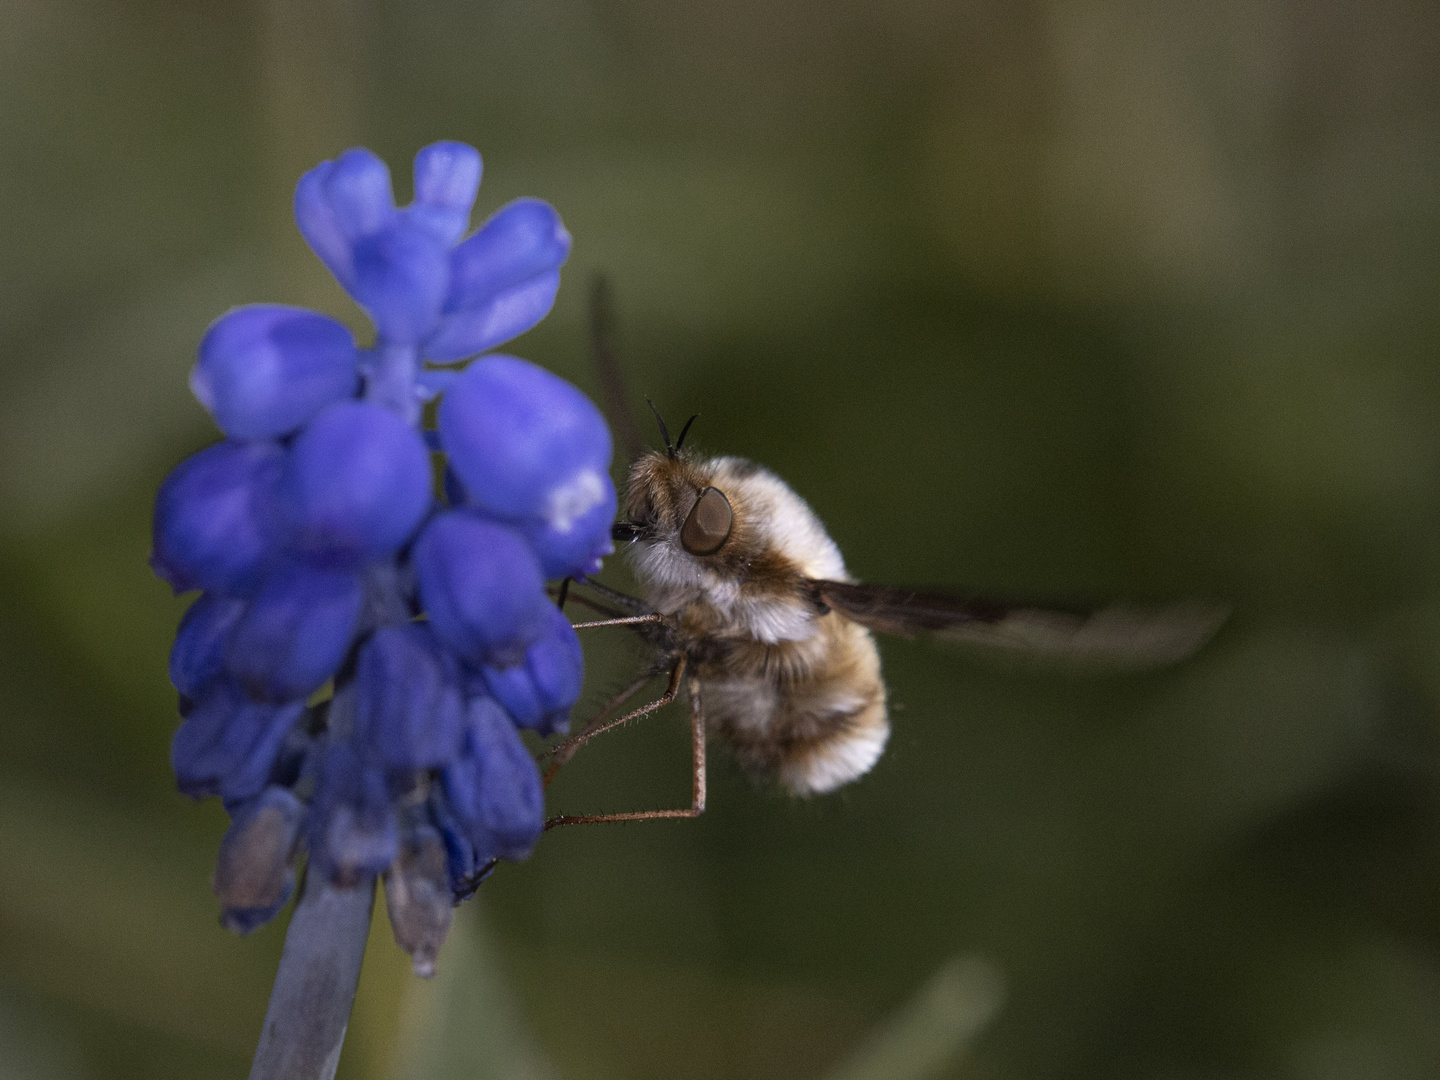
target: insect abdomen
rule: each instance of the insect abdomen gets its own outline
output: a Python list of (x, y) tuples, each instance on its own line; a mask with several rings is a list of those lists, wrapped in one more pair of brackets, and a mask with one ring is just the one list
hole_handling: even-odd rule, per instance
[(731, 746), (743, 768), (774, 777), (794, 795), (824, 794), (867, 773), (879, 759), (889, 735), (885, 687), (881, 678), (878, 650), (868, 630), (833, 614), (819, 619), (819, 633), (809, 641), (766, 646), (755, 643), (756, 657), (733, 657), (699, 676), (708, 726)]

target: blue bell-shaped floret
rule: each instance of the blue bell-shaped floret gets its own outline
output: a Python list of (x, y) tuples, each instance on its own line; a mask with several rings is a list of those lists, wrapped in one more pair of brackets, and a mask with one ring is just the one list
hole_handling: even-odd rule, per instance
[(543, 788), (536, 764), (519, 737), (516, 728), (499, 704), (486, 696), (476, 696), (467, 703), (466, 743), (463, 753), (443, 774), (446, 794), (477, 850), (508, 859), (526, 858), (543, 829)]
[(317, 869), (339, 885), (356, 885), (387, 870), (398, 852), (398, 829), (385, 777), (380, 768), (367, 764), (353, 746), (341, 740), (326, 747), (321, 763), (311, 815), (310, 847)]
[(245, 601), (208, 591), (201, 595), (186, 612), (179, 625), (170, 655), (169, 672), (172, 684), (182, 696), (191, 700), (198, 698), (210, 682), (225, 673), (224, 654), (229, 634), (245, 611)]
[[(493, 869), (492, 860), (498, 857), (487, 847), (478, 851), (467, 827), (450, 801), (445, 784), (432, 785), (426, 807), (430, 817), (439, 831), (446, 851), (446, 865), (451, 891), (458, 899), (468, 895)], [(486, 844), (490, 843), (489, 838), (484, 836)]]
[(489, 513), (508, 520), (538, 519), (565, 531), (614, 494), (607, 477), (612, 451), (609, 429), (596, 406), (576, 387), (544, 369), (515, 357), (496, 355), (473, 362), (447, 391), (439, 410), (439, 437), (470, 502)]
[(506, 205), (488, 220), (477, 233), (456, 247), (450, 255), (450, 284), (439, 325), (422, 347), (426, 358), (443, 364), (475, 355), (503, 344), (537, 324), (551, 309), (559, 284), (559, 269), (568, 257), (572, 240), (553, 208), (538, 199), (520, 199)]
[(411, 551), (421, 600), (437, 638), (466, 662), (476, 665), (519, 655), (543, 630), (549, 603), (544, 590), (544, 581), (538, 561), (520, 533), (466, 511), (449, 511), (435, 517), (425, 528)]
[(294, 200), (294, 216), (300, 231), (311, 248), (346, 290), (353, 293), (355, 278), (354, 246), (360, 240), (377, 234), (392, 224), (396, 216), (389, 170), (383, 161), (367, 149), (355, 148), (347, 151), (336, 160), (323, 162), (303, 175), (297, 185)]
[(461, 142), (443, 141), (429, 145), (417, 153), (413, 165), (414, 197), (412, 204), (404, 211), (409, 218), (447, 247), (454, 245), (468, 232), (471, 213), (482, 175), (481, 155), (472, 147)]
[(428, 626), (408, 623), (381, 627), (360, 649), (356, 672), (356, 739), (388, 769), (403, 772), (440, 768), (452, 761), (460, 749), (463, 709), (457, 664), (437, 643)]
[(227, 440), (193, 454), (171, 472), (157, 494), (153, 523), (152, 567), (177, 593), (197, 588), (242, 594), (254, 588), (278, 549), (279, 526), (273, 501), (285, 454), (279, 445), (272, 442)]
[(345, 657), (357, 632), (364, 601), (363, 583), (357, 573), (340, 570), (323, 570), (290, 561), (279, 566), (266, 580), (230, 634), (226, 649), (226, 669), (254, 699), (279, 703), (305, 698), (332, 676)]
[(307, 809), (293, 793), (282, 787), (270, 786), (254, 798), (236, 806), (232, 814), (232, 823), (221, 843), (212, 888), (221, 903), (223, 925), (242, 935), (273, 919), (293, 893), (296, 878), (292, 863)]
[(350, 330), (332, 318), (305, 309), (273, 304), (255, 304), (233, 310), (213, 323), (200, 343), (198, 359), (189, 379), (192, 392), (230, 438), (274, 437), (287, 434), (303, 426), (328, 404), (354, 396), (358, 387), (358, 354)]
[(567, 730), (570, 710), (578, 699), (583, 678), (583, 655), (578, 637), (570, 622), (558, 608), (551, 606), (544, 634), (526, 650), (523, 662), (504, 667), (487, 666), (482, 669), (483, 682), (491, 695), (503, 706), (517, 725), (534, 729), (543, 736)]
[(172, 739), (171, 761), (181, 792), (197, 799), (218, 794), (228, 802), (245, 800), (265, 788), (284, 739), (304, 712), (303, 702), (278, 707), (253, 702), (235, 685), (224, 679), (212, 684), (204, 697), (198, 700)]
[(547, 579), (590, 576), (599, 572), (603, 558), (614, 551), (612, 530), (617, 508), (617, 498), (614, 486), (608, 474), (601, 474), (604, 489), (601, 500), (583, 514), (560, 525), (544, 519), (529, 519), (518, 524), (540, 559), (543, 571)]
[(313, 563), (346, 566), (391, 554), (408, 540), (430, 506), (432, 478), (429, 453), (420, 435), (394, 413), (377, 405), (354, 401), (332, 404), (301, 432), (292, 445), (280, 488), (281, 504), (292, 527), (291, 545)]

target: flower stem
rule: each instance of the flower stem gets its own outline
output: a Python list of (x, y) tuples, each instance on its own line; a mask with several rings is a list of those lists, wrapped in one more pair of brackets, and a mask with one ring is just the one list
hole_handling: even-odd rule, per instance
[(332, 1080), (337, 1067), (361, 969), (374, 901), (374, 882), (351, 888), (336, 887), (318, 875), (308, 880), (290, 924), (249, 1080)]
[(365, 400), (389, 408), (413, 426), (418, 426), (421, 412), (420, 400), (416, 391), (416, 380), (420, 370), (419, 352), (417, 346), (389, 344), (382, 341), (369, 354), (369, 374), (364, 395)]

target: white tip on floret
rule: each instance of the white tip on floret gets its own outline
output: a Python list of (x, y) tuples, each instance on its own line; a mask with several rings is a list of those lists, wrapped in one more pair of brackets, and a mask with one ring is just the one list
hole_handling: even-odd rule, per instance
[(568, 532), (576, 521), (605, 498), (605, 482), (600, 473), (593, 469), (585, 469), (576, 474), (564, 483), (551, 490), (546, 500), (544, 515), (548, 522), (561, 533)]

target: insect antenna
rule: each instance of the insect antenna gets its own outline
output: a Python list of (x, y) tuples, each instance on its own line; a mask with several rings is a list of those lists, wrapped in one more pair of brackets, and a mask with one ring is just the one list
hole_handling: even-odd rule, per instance
[(691, 426), (700, 414), (696, 413), (691, 416), (683, 427), (675, 445), (675, 451), (678, 453), (683, 446), (686, 437)]
[(671, 441), (666, 424), (652, 401), (647, 396), (646, 400), (657, 421), (664, 443), (667, 455), (670, 460), (675, 460), (677, 455), (676, 448)]

